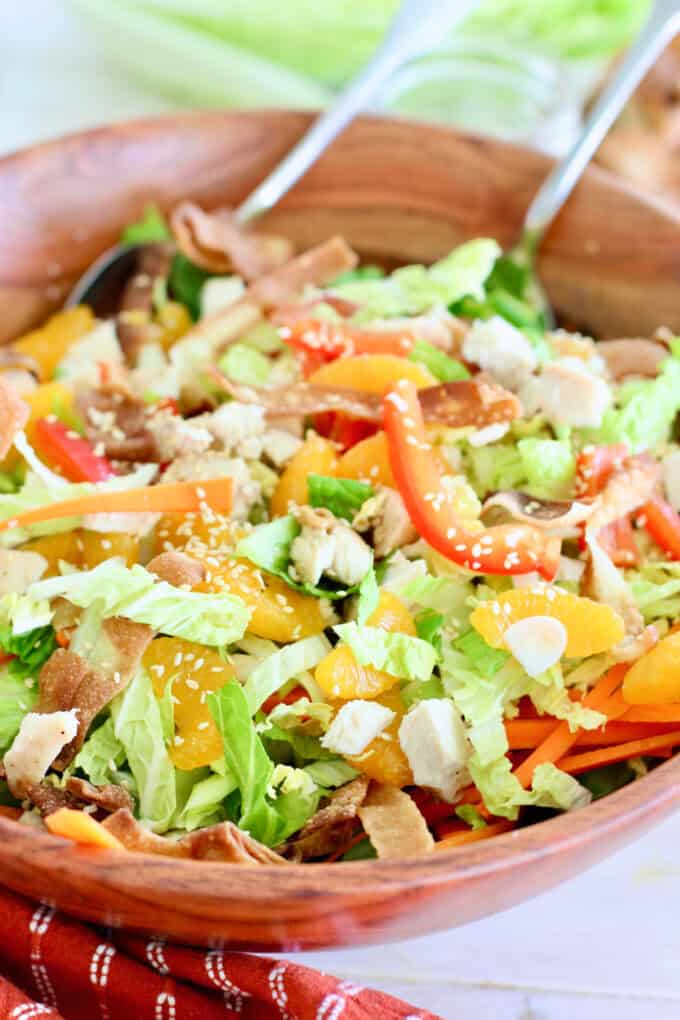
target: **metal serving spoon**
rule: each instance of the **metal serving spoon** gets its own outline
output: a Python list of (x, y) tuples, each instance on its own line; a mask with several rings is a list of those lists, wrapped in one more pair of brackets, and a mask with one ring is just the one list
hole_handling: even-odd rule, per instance
[(537, 253), (548, 228), (567, 200), (589, 162), (637, 86), (663, 50), (680, 29), (680, 0), (655, 0), (646, 24), (589, 113), (580, 136), (569, 152), (554, 168), (539, 189), (527, 211), (519, 240), (509, 254), (516, 262), (530, 269), (534, 301), (543, 313), (546, 327), (553, 326), (553, 317), (548, 300), (533, 270)]
[[(242, 225), (249, 223), (276, 205), (313, 164), (343, 129), (376, 97), (392, 75), (407, 62), (426, 51), (433, 39), (439, 39), (467, 16), (481, 0), (458, 0), (456, 4), (442, 0), (403, 0), (385, 39), (371, 60), (271, 173), (235, 211), (235, 220)], [(115, 306), (127, 279), (133, 274), (143, 245), (117, 245), (104, 253), (77, 282), (66, 301), (66, 307), (84, 303), (108, 315)]]

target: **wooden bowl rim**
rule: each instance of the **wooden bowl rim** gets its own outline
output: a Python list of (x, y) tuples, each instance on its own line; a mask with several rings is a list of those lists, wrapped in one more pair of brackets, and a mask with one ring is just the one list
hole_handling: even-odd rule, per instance
[[(285, 866), (247, 865), (178, 859), (131, 851), (125, 859), (119, 852), (81, 847), (61, 838), (26, 827), (0, 815), (0, 861), (11, 856), (13, 844), (47, 852), (56, 871), (63, 875), (90, 879), (127, 892), (144, 889), (145, 898), (157, 891), (167, 897), (169, 864), (185, 891), (189, 888), (196, 904), (225, 899), (221, 879), (238, 877), (238, 887), (230, 884), (228, 894), (230, 900), (275, 901), (281, 898), (275, 880), (285, 876), (285, 894), (303, 894), (322, 883), (324, 894), (348, 897), (371, 890), (374, 894), (403, 887), (404, 891), (441, 883), (448, 877), (469, 881), (551, 857), (576, 846), (593, 843), (670, 809), (680, 797), (680, 754), (643, 777), (581, 809), (493, 837), (419, 857), (348, 862), (289, 864)], [(38, 152), (52, 150), (77, 139), (106, 138), (116, 128), (133, 131), (155, 130), (207, 118), (266, 121), (274, 112), (280, 119), (312, 119), (313, 111), (267, 109), (255, 110), (197, 110), (135, 118), (62, 135), (0, 156), (0, 166), (21, 163)], [(355, 119), (390, 124), (419, 133), (442, 135), (457, 134), (474, 141), (476, 136), (441, 125), (400, 117), (366, 114)], [(600, 167), (590, 165), (585, 174), (611, 180), (617, 190), (637, 195), (669, 215), (677, 216), (676, 208), (656, 196), (642, 195), (637, 189)], [(282, 201), (289, 208), (305, 209), (305, 200), (290, 196)], [(484, 138), (483, 142), (520, 150), (525, 147)], [(348, 888), (345, 878), (359, 879), (356, 889)], [(145, 868), (124, 867), (142, 859)], [(549, 166), (551, 159), (534, 154)], [(536, 840), (539, 830), (544, 838)]]

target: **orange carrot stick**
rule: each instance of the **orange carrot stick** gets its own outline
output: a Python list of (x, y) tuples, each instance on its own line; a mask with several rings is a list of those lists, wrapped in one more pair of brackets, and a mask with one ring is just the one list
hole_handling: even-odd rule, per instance
[(482, 828), (474, 830), (467, 830), (463, 832), (454, 833), (444, 838), (435, 844), (435, 850), (447, 849), (472, 842), (490, 838), (513, 829), (516, 823), (512, 821), (501, 821)]
[[(515, 775), (524, 787), (530, 786), (535, 768), (540, 764), (550, 762), (554, 763), (565, 755), (575, 743), (581, 731), (572, 732), (567, 722), (562, 722), (554, 728), (552, 732), (525, 760), (515, 771)], [(622, 663), (614, 666), (603, 675), (583, 700), (584, 706), (597, 710), (606, 705), (608, 701), (620, 685), (627, 669), (627, 665)]]
[(77, 498), (65, 500), (24, 512), (0, 523), (0, 531), (67, 517), (96, 513), (125, 512), (198, 512), (205, 507), (221, 513), (229, 513), (232, 505), (232, 479), (227, 477), (198, 482), (183, 482), (116, 491), (101, 491)]
[[(624, 721), (611, 721), (599, 729), (587, 731), (582, 729), (577, 736), (575, 746), (604, 747), (669, 732), (677, 725), (677, 721), (668, 723), (661, 722), (639, 723)], [(505, 723), (505, 727), (510, 750), (534, 749), (548, 737), (555, 730), (555, 722), (549, 719), (542, 720), (511, 720)]]
[(79, 844), (107, 849), (125, 849), (122, 843), (102, 825), (90, 815), (82, 811), (66, 808), (62, 808), (45, 817), (45, 824), (52, 834), (63, 837)]
[(557, 766), (564, 771), (575, 774), (640, 755), (652, 755), (657, 751), (663, 751), (676, 745), (680, 744), (680, 730), (675, 730), (669, 733), (653, 736), (588, 752), (567, 756), (557, 762)]

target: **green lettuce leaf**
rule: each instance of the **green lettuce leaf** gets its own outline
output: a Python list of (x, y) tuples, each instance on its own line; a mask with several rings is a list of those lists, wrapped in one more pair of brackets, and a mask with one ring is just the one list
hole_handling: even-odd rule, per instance
[(182, 808), (176, 815), (173, 826), (187, 831), (191, 831), (211, 825), (223, 820), (225, 816), (224, 801), (237, 787), (236, 781), (230, 774), (223, 776), (212, 774), (194, 784)]
[(466, 823), (474, 831), (487, 827), (488, 824), (478, 809), (472, 804), (463, 804), (455, 809), (456, 816)]
[(350, 766), (347, 762), (340, 758), (336, 758), (326, 761), (312, 762), (304, 767), (304, 771), (308, 773), (316, 784), (321, 788), (327, 789), (336, 788), (344, 785), (358, 776), (359, 772)]
[(552, 763), (548, 762), (539, 765), (535, 768), (532, 783), (532, 801), (536, 806), (564, 811), (568, 811), (585, 806), (593, 799), (590, 791), (571, 775), (562, 771)]
[(605, 414), (600, 429), (580, 430), (588, 442), (607, 444), (625, 442), (634, 454), (647, 449), (653, 450), (669, 439), (674, 422), (680, 408), (680, 359), (672, 357), (664, 362), (658, 376), (652, 381), (632, 381), (619, 387), (616, 399), (617, 406), (610, 408)]
[(269, 523), (259, 525), (245, 538), (238, 543), (235, 551), (236, 555), (248, 559), (256, 565), (280, 578), (292, 588), (319, 598), (336, 599), (343, 598), (357, 591), (359, 586), (346, 587), (325, 579), (324, 585), (315, 586), (295, 581), (290, 574), (290, 549), (294, 539), (301, 533), (300, 525), (291, 514), (276, 519)]
[(154, 203), (146, 206), (142, 218), (138, 221), (130, 224), (123, 229), (121, 236), (121, 242), (129, 245), (143, 244), (163, 241), (171, 239), (171, 234), (164, 216)]
[(389, 632), (377, 627), (359, 626), (355, 621), (338, 625), (333, 628), (338, 637), (349, 646), (360, 664), (369, 665), (405, 680), (424, 682), (430, 679), (437, 660), (437, 653), (431, 644), (419, 638), (396, 632)]
[(476, 239), (460, 246), (443, 259), (428, 268), (421, 265), (411, 265), (397, 270), (388, 277), (378, 280), (366, 279), (339, 285), (334, 292), (361, 306), (354, 318), (359, 322), (380, 318), (390, 318), (416, 315), (437, 306), (449, 306), (467, 295), (480, 299), (484, 297), (484, 285), (500, 252), (498, 242), (488, 239)]
[(330, 651), (331, 647), (324, 635), (318, 634), (285, 646), (270, 655), (251, 672), (243, 687), (243, 691), (251, 716), (255, 714), (265, 701), (291, 679), (308, 670), (315, 668)]
[[(18, 679), (33, 678), (37, 680), (40, 669), (57, 647), (55, 632), (52, 626), (44, 626), (17, 634), (13, 632), (14, 620), (10, 621), (1, 620), (0, 625), (0, 647), (3, 651), (16, 657), (9, 664), (9, 675)], [(18, 597), (9, 595), (10, 599)]]
[(255, 386), (266, 385), (271, 372), (272, 364), (268, 357), (244, 343), (237, 343), (230, 346), (219, 362), (219, 367), (226, 377), (238, 383)]
[(72, 771), (80, 771), (84, 773), (89, 781), (95, 785), (104, 785), (115, 781), (117, 770), (124, 764), (126, 757), (126, 749), (116, 735), (113, 717), (108, 717), (102, 725), (90, 733), (74, 761), (72, 767)]
[(226, 593), (217, 594), (184, 591), (158, 579), (138, 564), (130, 568), (116, 559), (105, 561), (89, 571), (78, 571), (37, 582), (28, 591), (33, 600), (51, 599), (62, 596), (75, 605), (85, 608), (97, 600), (104, 617), (121, 616), (150, 626), (159, 632), (209, 646), (223, 646), (241, 638), (247, 627), (251, 612), (240, 598)]
[(166, 749), (160, 710), (149, 675), (144, 669), (140, 669), (125, 691), (111, 703), (111, 711), (114, 723), (114, 735), (123, 747), (131, 771), (138, 789), (140, 818), (156, 832), (166, 832), (175, 814), (176, 800), (175, 771)]
[(426, 609), (420, 613), (415, 617), (416, 633), (419, 638), (432, 644), (439, 657), (442, 647), (442, 638), (441, 631), (444, 624), (444, 615), (433, 610)]
[(328, 509), (337, 517), (352, 521), (365, 502), (374, 495), (374, 490), (370, 485), (355, 480), (330, 477), (311, 473), (308, 477), (308, 494), (309, 504), (314, 507), (322, 507)]
[(451, 357), (435, 346), (423, 340), (417, 340), (409, 355), (409, 360), (423, 364), (435, 378), (442, 382), (449, 382), (468, 379), (471, 375), (464, 365), (459, 361)]
[(200, 319), (201, 310), (201, 293), (204, 283), (213, 274), (189, 261), (186, 257), (179, 253), (174, 256), (171, 266), (168, 282), (170, 292), (173, 298), (186, 306), (194, 320)]
[(0, 670), (0, 755), (9, 748), (18, 732), (23, 719), (34, 707), (37, 697), (37, 685), (33, 683), (27, 683), (26, 679), (11, 673), (6, 664)]
[(526, 478), (525, 488), (528, 493), (539, 498), (553, 499), (569, 495), (572, 489), (576, 465), (575, 455), (569, 441), (552, 440), (535, 438), (526, 438), (518, 441), (517, 446)]
[(360, 627), (364, 626), (379, 604), (380, 592), (375, 569), (371, 569), (366, 575), (359, 586), (357, 601), (357, 621)]
[(626, 571), (626, 577), (637, 606), (647, 622), (667, 618), (675, 621), (680, 615), (680, 563), (669, 561), (648, 561), (641, 566), (639, 570)]

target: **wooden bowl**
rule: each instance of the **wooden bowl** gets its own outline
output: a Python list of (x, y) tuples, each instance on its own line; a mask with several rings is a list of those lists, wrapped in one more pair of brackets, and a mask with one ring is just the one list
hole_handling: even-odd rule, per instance
[[(680, 797), (679, 758), (586, 809), (486, 841), (408, 861), (251, 868), (82, 849), (0, 818), (0, 871), (4, 885), (80, 917), (196, 944), (222, 943), (238, 948), (289, 950), (405, 938), (457, 925), (509, 906), (575, 874), (639, 835), (675, 807)], [(7, 341), (59, 305), (73, 280), (152, 199), (165, 208), (187, 196), (209, 206), (238, 203), (309, 125), (309, 115), (275, 112), (181, 116), (108, 128), (45, 144), (0, 161), (0, 336)], [(409, 122), (365, 118), (355, 123), (268, 220), (268, 225), (305, 246), (339, 232), (364, 254), (386, 260), (433, 260), (466, 238), (488, 234), (508, 245), (515, 238), (525, 205), (550, 165), (542, 156), (514, 147)], [(680, 218), (671, 208), (643, 198), (600, 169), (588, 173), (545, 243), (540, 270), (561, 316), (601, 336), (646, 335), (661, 323), (680, 331)]]

